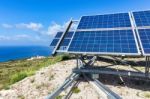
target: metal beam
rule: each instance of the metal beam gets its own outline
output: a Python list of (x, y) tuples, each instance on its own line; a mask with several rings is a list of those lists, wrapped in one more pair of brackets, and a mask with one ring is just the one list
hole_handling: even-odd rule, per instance
[(89, 65), (87, 66), (92, 65), (93, 65), (97, 58), (97, 56), (93, 56), (93, 58), (85, 65)]
[(146, 63), (145, 72), (145, 76), (148, 77), (149, 77), (149, 73), (150, 63), (150, 57), (148, 56), (146, 56)]
[(69, 78), (62, 84), (64, 85), (62, 85), (51, 94), (45, 99), (55, 99), (56, 95), (57, 96), (63, 91), (71, 85), (75, 80), (79, 78), (79, 74), (78, 74), (72, 73), (74, 74), (71, 74)]
[(73, 91), (72, 91), (74, 87), (77, 87), (79, 83), (79, 81), (76, 81), (73, 85), (69, 92), (65, 97), (64, 99), (70, 99), (70, 98), (73, 93)]
[[(85, 75), (84, 76), (87, 81), (89, 81), (89, 82), (96, 90), (100, 95), (101, 96), (102, 98), (115, 99), (123, 99), (121, 97), (112, 91), (98, 80), (96, 79), (92, 79), (92, 78)], [(103, 94), (103, 95), (102, 97), (101, 95)]]
[[(101, 68), (103, 67), (99, 68), (97, 68), (91, 67), (93, 68), (88, 68), (74, 69), (73, 72), (76, 73), (80, 73), (78, 74), (82, 73), (95, 74), (108, 74), (119, 75), (123, 76), (138, 77), (146, 77), (145, 75), (146, 74), (142, 72), (128, 71), (124, 70), (120, 70), (116, 71), (116, 69), (108, 68)], [(149, 79), (150, 77), (149, 73), (148, 76), (147, 76)]]
[(57, 44), (52, 53), (52, 55), (55, 55), (56, 53), (56, 51), (59, 47), (61, 43), (61, 42), (63, 39), (65, 35), (69, 30), (73, 22), (72, 19), (72, 17), (66, 29), (63, 33), (60, 39)]

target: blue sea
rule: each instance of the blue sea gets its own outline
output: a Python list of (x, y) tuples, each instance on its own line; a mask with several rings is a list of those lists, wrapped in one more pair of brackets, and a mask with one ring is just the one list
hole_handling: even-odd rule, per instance
[(52, 51), (53, 50), (49, 47), (41, 46), (9, 46), (5, 47), (7, 46), (4, 47), (0, 46), (0, 62), (4, 62), (12, 60), (24, 59), (33, 57), (34, 56), (50, 56)]

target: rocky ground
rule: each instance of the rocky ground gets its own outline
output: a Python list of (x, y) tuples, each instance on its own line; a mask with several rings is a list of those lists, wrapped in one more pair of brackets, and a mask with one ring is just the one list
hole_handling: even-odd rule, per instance
[[(46, 98), (46, 96), (52, 92), (65, 81), (66, 78), (71, 74), (72, 70), (76, 65), (76, 61), (74, 60), (69, 60), (67, 61), (63, 61), (61, 62), (42, 69), (35, 74), (34, 76), (28, 77), (21, 81), (11, 86), (10, 89), (6, 90), (1, 90), (0, 93), (0, 99), (42, 99)], [(125, 83), (125, 84), (119, 83), (121, 82), (118, 76), (106, 75), (101, 75), (99, 80), (113, 91), (118, 94), (125, 99), (149, 99), (150, 97), (150, 81), (145, 81), (137, 79), (133, 79), (125, 77), (123, 79)], [(78, 89), (81, 90), (77, 93), (73, 93), (71, 97), (71, 99), (97, 99), (101, 98), (101, 97), (91, 85), (87, 82), (81, 80), (78, 86)], [(106, 62), (96, 62), (95, 65), (109, 65), (112, 63)], [(61, 97), (65, 96), (68, 91), (68, 88), (67, 90), (61, 93), (60, 97)], [(120, 65), (119, 68), (125, 68), (124, 66)]]

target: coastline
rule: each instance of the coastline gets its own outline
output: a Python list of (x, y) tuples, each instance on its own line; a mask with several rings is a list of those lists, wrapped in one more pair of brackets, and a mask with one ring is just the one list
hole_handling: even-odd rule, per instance
[(43, 56), (46, 57), (51, 56), (51, 54), (52, 48), (51, 48), (47, 46), (3, 46), (5, 47), (1, 46), (0, 47), (0, 63), (2, 62), (6, 62), (18, 60), (22, 60), (27, 59), (33, 57), (39, 56)]
[(63, 56), (58, 56), (54, 57), (33, 57), (29, 59), (25, 59), (12, 61), (4, 62), (0, 63), (0, 89), (5, 89), (9, 88), (10, 85), (23, 79), (29, 76), (31, 76), (35, 74), (35, 72), (44, 67), (46, 67), (52, 64), (54, 64), (63, 60)]

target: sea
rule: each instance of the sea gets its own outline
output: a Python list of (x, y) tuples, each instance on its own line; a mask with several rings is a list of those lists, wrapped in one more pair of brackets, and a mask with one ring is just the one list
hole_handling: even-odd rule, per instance
[(5, 62), (15, 60), (21, 59), (25, 59), (37, 56), (44, 56), (48, 57), (46, 56), (51, 56), (52, 50), (52, 48), (45, 46), (0, 46), (0, 62)]

